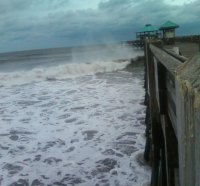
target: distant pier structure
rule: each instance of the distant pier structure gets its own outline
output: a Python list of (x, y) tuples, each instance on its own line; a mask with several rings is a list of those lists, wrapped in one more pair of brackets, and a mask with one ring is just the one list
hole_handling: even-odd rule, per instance
[(158, 28), (150, 24), (146, 24), (144, 27), (140, 28), (141, 29), (137, 32), (136, 33), (136, 38), (138, 38), (134, 41), (133, 45), (138, 48), (140, 48), (144, 47), (145, 38), (146, 39), (154, 39), (159, 37), (160, 33)]
[(146, 24), (145, 26), (141, 28), (137, 33), (136, 31), (136, 38), (140, 40), (150, 39), (158, 38), (159, 34), (159, 32), (158, 28), (150, 24)]
[(163, 44), (167, 45), (171, 45), (175, 43), (175, 29), (179, 28), (179, 25), (171, 21), (166, 21), (168, 22), (163, 23), (160, 27), (154, 26), (150, 24), (147, 24), (143, 27), (139, 29), (140, 30), (136, 32), (136, 40), (132, 42), (133, 46), (137, 47), (138, 48), (143, 48), (146, 39), (157, 39), (159, 38), (163, 40)]

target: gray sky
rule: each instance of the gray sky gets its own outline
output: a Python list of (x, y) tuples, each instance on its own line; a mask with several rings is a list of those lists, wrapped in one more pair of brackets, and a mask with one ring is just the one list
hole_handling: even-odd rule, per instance
[(180, 27), (177, 31), (178, 35), (196, 34), (200, 33), (200, 0), (0, 0), (0, 52), (32, 49), (39, 48), (57, 47), (98, 43), (112, 42), (124, 40), (131, 40), (135, 38), (135, 33), (139, 28), (148, 23), (159, 26), (166, 21), (170, 20), (180, 25)]

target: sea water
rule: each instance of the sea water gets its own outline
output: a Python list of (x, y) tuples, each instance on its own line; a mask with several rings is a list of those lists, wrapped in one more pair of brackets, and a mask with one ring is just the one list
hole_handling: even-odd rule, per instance
[(144, 54), (132, 48), (118, 45), (101, 46), (39, 50), (0, 54), (0, 169), (0, 185), (5, 186), (11, 185), (38, 186), (48, 185), (57, 186), (72, 185), (89, 186), (139, 186), (146, 185), (150, 179), (150, 168), (141, 161), (145, 143), (144, 134), (145, 130), (144, 119), (145, 114), (143, 80), (143, 67), (137, 67), (127, 71), (126, 67), (130, 64), (130, 59)]

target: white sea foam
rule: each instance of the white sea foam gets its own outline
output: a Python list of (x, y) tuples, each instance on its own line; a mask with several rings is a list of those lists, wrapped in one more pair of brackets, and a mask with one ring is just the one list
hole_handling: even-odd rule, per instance
[(90, 75), (98, 73), (109, 72), (111, 72), (124, 69), (129, 63), (130, 65), (130, 61), (126, 60), (128, 61), (119, 62), (107, 61), (102, 62), (84, 63), (71, 63), (50, 67), (36, 68), (32, 70), (28, 71), (22, 71), (6, 73), (0, 73), (0, 85), (5, 85), (3, 86), (10, 85), (17, 85), (29, 83), (34, 81), (52, 80), (59, 79), (59, 80), (68, 78), (81, 76), (84, 75)]
[[(11, 185), (51, 185), (55, 186), (60, 185), (101, 186), (105, 185), (116, 186), (142, 186), (150, 180), (150, 168), (138, 160), (143, 155), (145, 140), (144, 135), (145, 127), (144, 123), (145, 107), (142, 103), (144, 98), (143, 81), (143, 71), (138, 68), (132, 72), (122, 71), (131, 61), (116, 62), (111, 60), (86, 63), (76, 63), (81, 58), (76, 58), (75, 63), (62, 64), (56, 66), (40, 67), (30, 70), (19, 72), (15, 65), (15, 72), (5, 73), (0, 73), (0, 121), (1, 125), (0, 138), (0, 166), (1, 170), (0, 179), (0, 185), (4, 186)], [(127, 52), (132, 57), (138, 53)], [(34, 64), (29, 61), (27, 65)], [(121, 48), (116, 52), (121, 53)], [(94, 53), (94, 59), (96, 59), (96, 53)]]
[[(11, 185), (69, 185), (92, 186), (98, 185), (123, 186), (141, 186), (150, 180), (150, 169), (137, 161), (138, 157), (142, 156), (145, 141), (144, 137), (145, 125), (143, 124), (145, 113), (145, 106), (141, 104), (144, 98), (142, 71), (137, 70), (133, 73), (122, 71), (70, 78), (64, 80), (46, 81), (40, 81), (24, 85), (8, 87), (1, 87), (0, 96), (0, 121), (1, 125), (0, 138), (0, 166), (1, 170), (0, 179), (0, 185), (4, 186)], [(70, 73), (61, 67), (55, 74), (50, 74), (57, 77), (66, 77), (61, 73)], [(43, 72), (39, 72), (40, 78), (45, 78), (51, 73)], [(111, 67), (106, 69), (116, 70), (111, 66), (117, 63), (110, 63)], [(95, 72), (99, 72), (96, 68), (91, 67)], [(119, 70), (122, 66), (116, 68)]]

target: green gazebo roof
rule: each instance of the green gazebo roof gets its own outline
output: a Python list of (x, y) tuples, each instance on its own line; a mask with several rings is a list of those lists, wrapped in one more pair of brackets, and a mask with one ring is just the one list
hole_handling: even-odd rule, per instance
[(158, 28), (149, 24), (150, 25), (146, 25), (146, 26), (141, 28), (138, 32), (151, 32), (159, 30), (158, 29)]
[(162, 25), (161, 26), (159, 29), (162, 30), (173, 28), (177, 28), (180, 26), (170, 21), (168, 21), (166, 22)]

